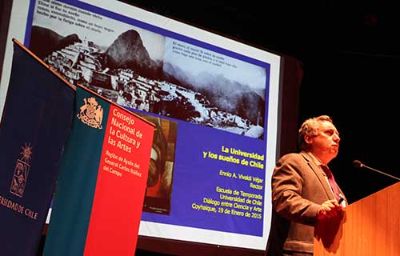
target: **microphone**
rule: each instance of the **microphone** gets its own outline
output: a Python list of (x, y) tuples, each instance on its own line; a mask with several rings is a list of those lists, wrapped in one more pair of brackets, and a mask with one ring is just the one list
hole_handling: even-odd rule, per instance
[(366, 165), (360, 161), (358, 160), (354, 160), (353, 162), (353, 166), (357, 168), (365, 168), (378, 173), (389, 177), (393, 179), (398, 180), (400, 181), (400, 178), (397, 177), (384, 172), (373, 168)]

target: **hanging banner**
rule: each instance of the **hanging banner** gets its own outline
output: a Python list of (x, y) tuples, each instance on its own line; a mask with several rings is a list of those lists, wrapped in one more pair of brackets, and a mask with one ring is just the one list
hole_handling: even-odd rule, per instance
[(154, 128), (153, 125), (130, 112), (107, 101), (78, 86), (76, 94), (75, 114), (71, 133), (62, 162), (44, 251), (44, 255), (134, 255), (146, 186)]
[(49, 71), (46, 66), (37, 60), (18, 44), (15, 44), (10, 82), (0, 128), (0, 227), (1, 255), (12, 256), (22, 256), (37, 255), (39, 244), (54, 188), (64, 144), (69, 134), (72, 121), (74, 91), (69, 87), (58, 77)]

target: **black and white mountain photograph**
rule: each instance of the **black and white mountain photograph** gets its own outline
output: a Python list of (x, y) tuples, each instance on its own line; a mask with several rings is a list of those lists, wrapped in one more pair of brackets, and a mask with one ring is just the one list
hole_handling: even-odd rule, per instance
[(266, 68), (199, 46), (175, 39), (97, 14), (81, 10), (77, 7), (55, 1), (45, 5), (39, 1), (35, 9), (29, 47), (36, 55), (65, 77), (70, 83), (83, 85), (121, 106), (222, 130), (240, 135), (262, 139), (264, 135), (265, 101), (267, 74)]

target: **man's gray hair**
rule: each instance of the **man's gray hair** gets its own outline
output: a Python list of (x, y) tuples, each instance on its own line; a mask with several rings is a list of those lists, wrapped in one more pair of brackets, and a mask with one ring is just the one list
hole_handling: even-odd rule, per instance
[(333, 123), (332, 118), (327, 115), (321, 115), (321, 116), (309, 118), (304, 121), (301, 126), (298, 132), (298, 137), (300, 149), (304, 150), (307, 149), (308, 145), (305, 141), (305, 136), (310, 136), (308, 137), (316, 136), (318, 133), (318, 128), (320, 123), (324, 121), (327, 121)]

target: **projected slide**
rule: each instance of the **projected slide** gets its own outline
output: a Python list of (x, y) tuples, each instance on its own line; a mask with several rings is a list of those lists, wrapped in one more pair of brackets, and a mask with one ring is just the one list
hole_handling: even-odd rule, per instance
[(264, 250), (269, 232), (270, 214), (270, 175), (275, 163), (277, 138), (280, 57), (275, 55), (143, 10), (115, 1), (32, 0), (14, 3), (12, 18), (26, 10), (25, 30), (21, 40), (40, 58), (73, 84), (81, 84), (145, 118), (157, 126), (152, 149), (149, 175), (140, 231), (140, 235), (180, 240)]

